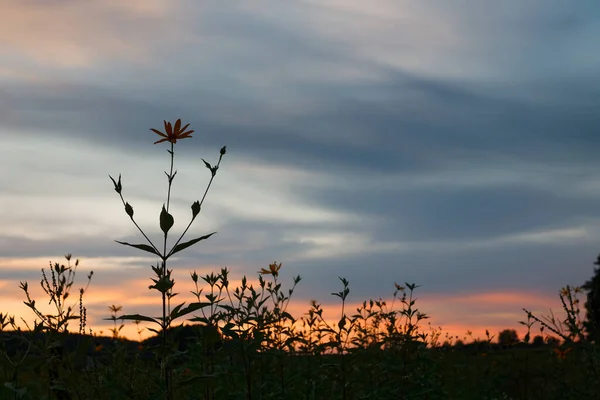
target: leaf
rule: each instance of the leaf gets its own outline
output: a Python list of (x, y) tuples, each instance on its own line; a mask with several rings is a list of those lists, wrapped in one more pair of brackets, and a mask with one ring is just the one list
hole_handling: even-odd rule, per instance
[(209, 234), (189, 241), (184, 243), (181, 243), (174, 247), (169, 254), (168, 257), (188, 247), (189, 247), (202, 240), (205, 240), (217, 232), (213, 232)]
[(294, 319), (288, 312), (284, 311), (281, 315), (282, 319), (287, 319), (291, 321), (294, 321)]
[(190, 319), (189, 320), (189, 321), (194, 322), (201, 322), (207, 325), (211, 322), (206, 318), (204, 317), (195, 317)]
[(165, 207), (164, 203), (161, 211), (159, 220), (161, 229), (165, 234), (166, 235), (169, 230), (170, 230), (174, 223), (174, 219), (172, 215), (167, 212), (165, 208)]
[(186, 307), (180, 310), (176, 317), (172, 318), (174, 319), (198, 310), (211, 305), (209, 304), (211, 303), (196, 302), (195, 303), (191, 303)]
[[(131, 315), (125, 315), (117, 317), (117, 319), (126, 320), (140, 321), (153, 322), (159, 324), (157, 325), (161, 325), (160, 321), (154, 318), (138, 314), (133, 314)], [(112, 320), (112, 318), (106, 318), (103, 320)]]
[(184, 306), (185, 302), (182, 303), (178, 305), (172, 310), (170, 316), (172, 321), (173, 320), (177, 318), (177, 314), (181, 308), (182, 307)]
[(153, 328), (146, 328), (149, 330), (157, 334), (158, 335), (162, 334), (160, 333), (162, 332), (158, 330)]
[(145, 251), (161, 256), (162, 255), (158, 252), (151, 246), (144, 244), (132, 244), (125, 242), (118, 241), (114, 240), (118, 243), (136, 248)]

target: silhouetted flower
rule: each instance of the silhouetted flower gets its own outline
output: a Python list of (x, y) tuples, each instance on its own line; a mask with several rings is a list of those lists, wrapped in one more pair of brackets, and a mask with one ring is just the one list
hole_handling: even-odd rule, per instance
[(278, 276), (278, 272), (280, 269), (282, 265), (282, 263), (277, 264), (275, 261), (274, 263), (273, 263), (269, 265), (269, 269), (262, 268), (258, 273), (262, 275), (272, 275), (276, 278)]
[(155, 144), (161, 143), (166, 141), (170, 142), (174, 144), (177, 142), (177, 139), (192, 138), (191, 134), (195, 131), (191, 130), (187, 131), (186, 130), (190, 124), (186, 124), (185, 126), (181, 127), (181, 119), (178, 119), (173, 127), (170, 122), (164, 121), (165, 132), (164, 133), (152, 128), (150, 130), (164, 138), (159, 140), (154, 143)]

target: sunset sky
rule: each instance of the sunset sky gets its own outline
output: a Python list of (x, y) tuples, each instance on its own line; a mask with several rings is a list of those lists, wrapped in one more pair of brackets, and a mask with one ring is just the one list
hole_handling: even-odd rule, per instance
[(600, 21), (597, 0), (412, 1), (316, 0), (312, 1), (36, 0), (0, 0), (0, 220), (0, 310), (32, 320), (17, 283), (27, 281), (41, 304), (40, 269), (70, 253), (81, 260), (76, 287), (85, 286), (85, 275), (93, 269), (94, 276), (85, 298), (89, 314), (88, 325), (96, 331), (105, 330), (110, 304), (123, 305), (123, 312), (159, 315), (159, 296), (148, 288), (155, 258), (113, 241), (144, 242), (129, 220), (108, 176), (122, 174), (123, 192), (142, 228), (159, 242), (158, 214), (166, 198), (167, 144), (152, 145), (160, 137), (148, 130), (180, 118), (195, 130), (193, 137), (176, 143), (172, 212), (175, 218), (174, 234), (182, 232), (190, 218), (190, 204), (201, 198), (210, 175), (201, 159), (214, 163), (223, 144), (228, 150), (202, 211), (189, 233), (189, 239), (217, 230), (218, 234), (172, 258), (177, 290), (185, 300), (193, 288), (189, 272), (207, 273), (228, 266), (234, 279), (251, 276), (275, 260), (284, 264), (280, 275), (287, 289), (295, 275), (303, 277), (294, 295), (292, 313), (299, 318), (314, 298), (334, 317), (340, 308), (331, 293), (341, 289), (338, 275), (350, 280), (350, 303), (392, 296), (395, 282), (417, 282), (417, 306), (432, 316), (431, 323), (457, 335), (520, 327), (524, 306), (540, 314), (559, 309), (558, 292), (563, 285), (581, 285), (593, 274), (593, 262), (600, 251)]

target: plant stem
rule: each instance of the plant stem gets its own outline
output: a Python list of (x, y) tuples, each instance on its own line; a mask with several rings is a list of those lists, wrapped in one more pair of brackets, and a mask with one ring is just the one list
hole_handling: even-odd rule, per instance
[[(168, 345), (168, 331), (171, 321), (167, 319), (167, 300), (168, 302), (168, 313), (170, 314), (170, 288), (168, 292), (162, 292), (162, 302), (163, 324), (163, 344), (165, 351)], [(174, 150), (174, 143), (170, 141), (171, 147), (170, 152), (170, 169), (168, 177), (168, 191), (166, 205), (166, 211), (169, 212), (171, 190), (173, 178)], [(162, 361), (164, 363), (166, 398), (168, 400), (172, 399), (172, 384), (170, 378), (170, 367), (168, 364), (168, 358), (165, 354)], [(163, 245), (163, 254), (162, 269), (163, 279), (167, 277), (167, 268), (166, 264), (167, 258), (167, 243), (168, 233), (165, 231)]]
[[(171, 149), (169, 152), (171, 156), (170, 165), (170, 172), (168, 176), (168, 192), (166, 206), (166, 211), (169, 212), (170, 196), (173, 177), (174, 152), (174, 146), (173, 142), (169, 142), (171, 143)], [(166, 251), (166, 243), (165, 245), (165, 253)]]
[[(201, 207), (205, 199), (213, 181), (215, 176), (211, 172), (211, 177), (203, 195), (203, 196), (199, 203)], [(191, 226), (194, 220), (195, 220), (195, 216), (188, 224), (187, 226), (179, 238), (173, 246), (173, 249), (178, 245), (185, 235)], [(216, 168), (218, 169), (219, 166), (222, 159), (222, 155), (220, 155)], [(168, 202), (167, 204), (167, 212), (168, 210)], [(169, 187), (169, 192), (170, 190), (170, 185)]]
[[(130, 217), (131, 221), (133, 222), (136, 227), (142, 234), (147, 241), (153, 248), (156, 252), (157, 254), (160, 253), (156, 247), (153, 243), (143, 231), (137, 223), (133, 218), (134, 217)], [(119, 193), (121, 199), (124, 207), (126, 204), (126, 203), (121, 193)]]

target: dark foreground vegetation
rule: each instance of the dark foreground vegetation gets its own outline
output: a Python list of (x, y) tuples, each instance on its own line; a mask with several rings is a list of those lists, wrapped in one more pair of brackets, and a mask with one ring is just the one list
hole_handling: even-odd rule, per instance
[[(46, 288), (53, 304), (57, 306), (57, 315), (43, 314), (30, 330), (19, 330), (12, 317), (1, 314), (0, 351), (0, 399), (164, 399), (167, 395), (163, 379), (168, 373), (174, 399), (587, 399), (600, 398), (600, 376), (598, 347), (586, 338), (578, 317), (580, 289), (567, 287), (560, 294), (566, 318), (549, 317), (539, 318), (525, 310), (522, 324), (530, 328), (538, 324), (541, 334), (532, 338), (529, 333), (520, 341), (515, 330), (506, 330), (496, 335), (465, 343), (422, 324), (428, 317), (417, 309), (413, 293), (417, 286), (410, 284), (396, 285), (391, 302), (376, 300), (365, 301), (357, 310), (345, 310), (350, 283), (341, 278), (341, 291), (332, 294), (340, 299), (340, 318), (333, 324), (323, 319), (320, 305), (313, 302), (307, 313), (297, 319), (285, 312), (298, 277), (290, 290), (284, 290), (278, 280), (280, 265), (275, 263), (262, 271), (256, 288), (243, 281), (240, 287), (230, 289), (226, 270), (202, 277), (192, 274), (198, 297), (196, 315), (189, 318), (194, 324), (168, 328), (168, 345), (164, 347), (161, 334), (142, 341), (125, 340), (119, 335), (124, 323), (117, 315), (121, 307), (111, 306), (112, 338), (86, 334), (85, 320), (74, 315), (74, 308), (85, 314), (82, 295), (79, 304), (69, 307), (65, 305), (75, 275), (73, 267), (55, 264)], [(71, 319), (80, 323), (80, 334), (68, 333), (66, 327)], [(35, 302), (26, 291), (27, 304), (36, 310)]]

